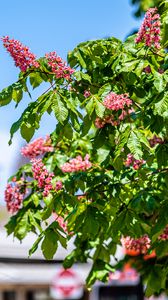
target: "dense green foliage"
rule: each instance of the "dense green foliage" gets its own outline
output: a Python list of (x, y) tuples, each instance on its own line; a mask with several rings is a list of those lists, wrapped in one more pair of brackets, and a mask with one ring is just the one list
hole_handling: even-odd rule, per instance
[[(75, 250), (64, 260), (64, 266), (69, 267), (76, 261), (85, 262), (89, 259), (93, 261), (92, 269), (87, 280), (87, 285), (92, 285), (96, 279), (105, 281), (108, 277), (109, 272), (115, 268), (110, 264), (111, 256), (115, 256), (116, 247), (120, 242), (121, 236), (129, 236), (136, 238), (147, 234), (151, 240), (151, 247), (148, 253), (155, 249), (156, 256), (145, 262), (142, 254), (131, 260), (141, 273), (147, 285), (146, 295), (158, 294), (164, 291), (168, 292), (168, 240), (162, 241), (158, 238), (168, 223), (168, 89), (168, 55), (164, 49), (168, 43), (165, 32), (166, 26), (163, 22), (162, 33), (162, 48), (158, 50), (146, 47), (143, 43), (135, 44), (135, 36), (131, 36), (123, 43), (115, 38), (111, 38), (81, 43), (72, 51), (68, 55), (69, 65), (76, 70), (72, 75), (72, 80), (68, 82), (62, 78), (57, 79), (46, 63), (46, 58), (39, 58), (40, 68), (31, 67), (25, 72), (20, 72), (17, 82), (6, 88), (0, 94), (0, 106), (7, 105), (13, 100), (18, 105), (26, 93), (33, 95), (33, 89), (37, 89), (40, 85), (48, 83), (50, 88), (36, 100), (30, 102), (18, 121), (14, 123), (11, 129), (11, 140), (16, 131), (20, 130), (22, 136), (28, 143), (40, 125), (40, 121), (44, 113), (54, 114), (56, 119), (56, 130), (50, 135), (54, 151), (46, 153), (42, 159), (49, 172), (54, 172), (54, 179), (63, 181), (63, 188), (58, 191), (52, 191), (47, 197), (43, 197), (42, 192), (33, 178), (31, 162), (22, 166), (15, 175), (17, 182), (23, 177), (29, 189), (29, 193), (25, 198), (19, 211), (13, 215), (6, 226), (8, 234), (13, 234), (21, 241), (30, 231), (38, 235), (37, 241), (30, 250), (31, 255), (40, 246), (46, 259), (51, 259), (55, 253), (59, 244), (66, 248), (68, 240), (75, 237)], [(103, 100), (112, 91), (118, 94), (128, 93), (129, 97), (133, 103), (133, 111), (119, 124), (115, 126), (107, 124), (102, 128), (97, 128), (94, 123), (97, 117), (102, 119), (111, 112), (103, 104)], [(80, 154), (83, 158), (89, 153), (92, 167), (85, 171), (66, 173), (62, 172), (61, 165)], [(133, 155), (135, 159), (145, 161), (138, 169), (124, 165), (129, 153)], [(67, 224), (68, 232), (64, 231), (53, 216), (53, 212), (63, 217)], [(154, 135), (159, 136), (163, 142), (152, 147), (149, 141)], [(167, 0), (162, 15), (162, 19), (166, 17)], [(84, 97), (85, 91), (89, 91), (88, 97)]]
[(166, 6), (168, 5), (167, 1), (159, 0), (131, 0), (131, 4), (135, 7), (135, 16), (138, 17), (142, 16), (144, 13), (145, 12), (151, 7), (158, 7), (160, 11), (162, 5), (166, 5)]

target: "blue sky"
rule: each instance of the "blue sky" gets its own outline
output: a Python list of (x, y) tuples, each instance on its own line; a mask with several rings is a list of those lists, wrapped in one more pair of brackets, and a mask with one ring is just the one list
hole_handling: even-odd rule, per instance
[[(16, 0), (6, 0), (0, 2), (0, 36), (8, 35), (12, 38), (20, 40), (24, 44), (30, 47), (31, 51), (39, 57), (50, 51), (56, 51), (59, 55), (65, 59), (68, 51), (73, 49), (77, 44), (83, 41), (102, 38), (110, 36), (114, 36), (123, 40), (128, 33), (134, 28), (139, 28), (140, 21), (135, 20), (133, 16), (133, 9), (130, 5), (128, 0), (106, 0), (102, 1), (98, 0), (87, 0), (83, 1), (75, 0), (30, 0), (26, 1)], [(14, 164), (13, 160), (16, 160), (15, 152), (24, 141), (16, 134), (13, 147), (9, 149), (7, 146), (8, 134), (11, 124), (19, 117), (25, 106), (30, 100), (26, 97), (15, 111), (13, 103), (9, 106), (0, 108), (0, 137), (1, 141), (0, 154), (0, 180), (4, 182)], [(18, 69), (14, 65), (12, 60), (0, 42), (0, 90), (17, 80)], [(54, 129), (55, 123), (53, 117), (46, 119), (46, 115), (42, 121), (40, 131), (35, 135), (44, 135)], [(33, 100), (37, 97), (43, 89), (34, 93)]]

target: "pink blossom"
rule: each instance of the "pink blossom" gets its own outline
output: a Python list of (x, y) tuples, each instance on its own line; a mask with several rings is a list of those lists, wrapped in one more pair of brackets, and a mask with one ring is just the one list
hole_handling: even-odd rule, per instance
[(161, 24), (160, 19), (160, 15), (155, 13), (157, 12), (157, 8), (150, 8), (146, 13), (142, 24), (135, 40), (136, 43), (145, 42), (145, 45), (149, 47), (153, 47), (152, 46), (157, 49), (161, 48), (160, 47), (160, 39), (161, 41), (160, 32), (160, 28)]
[(98, 128), (102, 128), (107, 124), (111, 124), (112, 126), (116, 126), (120, 125), (121, 120), (122, 121), (132, 113), (134, 112), (134, 109), (132, 108), (125, 110), (124, 109), (122, 110), (120, 115), (118, 115), (114, 116), (113, 114), (111, 115), (106, 116), (103, 118), (101, 118), (97, 117), (95, 121), (95, 126)]
[(162, 234), (159, 235), (158, 239), (164, 241), (168, 240), (168, 224), (164, 229)]
[(77, 157), (72, 159), (68, 162), (63, 164), (63, 166), (61, 168), (62, 172), (72, 172), (85, 171), (91, 167), (92, 165), (93, 164), (89, 161), (89, 157), (90, 158), (88, 154), (87, 154), (84, 159), (84, 161), (81, 156), (77, 156)]
[(142, 159), (140, 160), (135, 159), (133, 155), (130, 153), (127, 155), (127, 158), (124, 163), (126, 167), (130, 167), (132, 165), (135, 170), (138, 170), (142, 165), (146, 163), (146, 161)]
[(7, 51), (9, 52), (13, 59), (15, 63), (16, 67), (18, 67), (20, 68), (22, 72), (26, 72), (27, 69), (32, 66), (36, 68), (40, 67), (39, 66), (39, 64), (36, 60), (36, 58), (34, 54), (30, 52), (28, 47), (21, 44), (22, 43), (18, 41), (13, 39), (9, 39), (9, 38), (10, 37), (6, 36), (2, 38), (3, 44)]
[(74, 71), (74, 70), (70, 68), (70, 67), (65, 64), (67, 63), (63, 61), (62, 58), (57, 55), (56, 52), (49, 52), (51, 53), (47, 53), (45, 56), (47, 60), (48, 65), (50, 66), (53, 73), (55, 74), (56, 78), (63, 78), (69, 81), (71, 80), (71, 76)]
[(151, 68), (152, 67), (148, 66), (144, 68), (143, 71), (148, 74), (151, 73)]
[(105, 119), (104, 119), (97, 117), (95, 121), (95, 126), (100, 129), (101, 128), (103, 128), (106, 124), (106, 123)]
[(42, 155), (47, 152), (52, 152), (54, 149), (52, 145), (51, 146), (51, 141), (49, 136), (46, 136), (46, 139), (44, 139), (41, 137), (28, 144), (24, 147), (21, 148), (21, 153), (22, 155), (31, 159), (36, 157), (40, 155)]
[(104, 106), (109, 109), (114, 111), (123, 110), (123, 109), (131, 106), (132, 104), (132, 100), (128, 98), (128, 94), (123, 94), (117, 95), (116, 93), (112, 92), (105, 97), (105, 98), (103, 102)]
[(22, 177), (19, 181), (16, 181), (16, 179), (12, 180), (12, 182), (7, 184), (5, 191), (5, 199), (8, 211), (12, 213), (13, 213), (17, 212), (20, 208), (22, 204), (22, 202), (24, 198), (27, 191), (24, 184)]
[(68, 233), (67, 224), (67, 222), (63, 220), (65, 219), (63, 217), (58, 215), (55, 213), (54, 212), (54, 217), (56, 221), (57, 221), (60, 227), (67, 233)]
[(91, 92), (89, 90), (85, 90), (84, 93), (84, 97), (87, 98), (91, 95)]
[(158, 71), (161, 75), (162, 74), (164, 73), (164, 69), (160, 68), (159, 67)]
[(112, 115), (110, 115), (103, 118), (104, 119), (97, 117), (95, 121), (95, 126), (98, 128), (102, 128), (107, 124), (111, 124), (113, 126), (118, 126), (120, 124), (120, 120), (114, 120), (114, 116)]
[(125, 166), (128, 167), (133, 164), (134, 161), (134, 157), (130, 152), (127, 156), (127, 158), (125, 162)]
[(154, 134), (153, 138), (149, 139), (149, 143), (151, 147), (153, 147), (157, 144), (163, 144), (164, 142), (164, 140), (162, 138), (158, 137), (155, 135)]
[(43, 196), (46, 197), (47, 197), (50, 192), (53, 191), (57, 191), (61, 189), (62, 189), (62, 183), (61, 181), (57, 181), (55, 185), (55, 188), (52, 182), (54, 175), (53, 173), (49, 173), (49, 172), (45, 166), (42, 161), (42, 159), (32, 159), (32, 170), (34, 179), (37, 180), (38, 186), (41, 189), (43, 189)]
[(146, 254), (148, 250), (151, 246), (151, 241), (148, 236), (149, 235), (145, 235), (141, 237), (136, 239), (132, 238), (128, 236), (127, 237), (123, 237), (121, 238), (121, 242), (123, 246), (125, 249), (126, 253), (130, 254), (129, 253), (129, 251), (134, 251), (138, 254), (136, 255), (145, 254)]
[(56, 191), (58, 191), (58, 190), (62, 189), (63, 185), (61, 181), (57, 181), (56, 184)]

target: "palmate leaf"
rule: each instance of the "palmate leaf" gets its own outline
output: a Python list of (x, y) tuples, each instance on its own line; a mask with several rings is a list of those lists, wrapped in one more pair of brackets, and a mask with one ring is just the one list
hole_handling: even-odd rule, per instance
[(10, 137), (9, 144), (13, 143), (12, 142), (13, 135), (21, 128), (22, 128), (21, 134), (23, 134), (22, 137), (28, 142), (29, 142), (34, 133), (36, 128), (38, 128), (40, 119), (39, 120), (39, 116), (36, 113), (36, 108), (38, 104), (37, 102), (33, 102), (29, 104), (29, 105), (24, 111), (18, 121), (15, 122), (12, 126), (10, 130)]
[[(46, 153), (42, 156), (43, 162), (49, 172), (54, 172), (52, 183), (55, 188), (55, 180), (61, 180), (64, 187), (59, 191), (51, 190), (49, 195), (42, 200), (43, 188), (39, 189), (35, 180), (29, 181), (34, 197), (30, 194), (24, 199), (22, 207), (8, 224), (7, 230), (22, 239), (28, 231), (40, 232), (41, 234), (30, 251), (30, 255), (36, 250), (39, 243), (46, 259), (51, 259), (55, 253), (59, 242), (64, 248), (69, 240), (75, 236), (75, 250), (65, 264), (68, 268), (76, 261), (82, 261), (93, 260), (93, 268), (89, 276), (88, 283), (93, 284), (96, 279), (106, 280), (111, 270), (109, 265), (110, 255), (115, 255), (116, 245), (120, 243), (121, 235), (140, 238), (143, 234), (148, 234), (152, 242), (151, 243), (158, 256), (155, 260), (164, 270), (164, 266), (161, 260), (166, 258), (167, 245), (158, 243), (158, 237), (163, 230), (167, 223), (166, 209), (162, 210), (163, 203), (167, 201), (167, 184), (165, 179), (167, 171), (167, 134), (166, 129), (168, 122), (165, 118), (167, 111), (167, 101), (164, 92), (167, 76), (167, 56), (163, 49), (158, 51), (163, 57), (152, 52), (141, 45), (135, 45), (135, 36), (131, 36), (125, 44), (112, 39), (87, 42), (77, 46), (69, 56), (70, 63), (78, 69), (87, 69), (83, 71), (78, 71), (72, 75), (71, 82), (62, 79), (50, 78), (54, 84), (50, 86), (49, 91), (43, 94), (24, 111), (21, 117), (13, 126), (11, 130), (12, 136), (19, 128), (23, 136), (28, 142), (38, 127), (41, 117), (46, 111), (50, 113), (54, 112), (57, 120), (56, 129), (53, 133), (51, 138), (55, 151)], [(102, 128), (96, 128), (94, 123), (96, 116), (103, 119), (105, 108), (102, 101), (112, 90), (118, 94), (128, 93), (134, 101), (142, 106), (142, 110), (134, 104), (135, 112), (130, 119), (121, 121), (118, 126), (106, 125)], [(83, 159), (88, 152), (92, 167), (85, 171), (65, 173), (61, 171), (62, 164), (78, 156), (79, 154)], [(135, 173), (134, 168), (124, 168), (125, 155), (130, 152), (137, 159), (144, 158), (149, 162)], [(153, 278), (144, 266), (142, 270), (146, 274), (146, 282), (151, 290), (156, 292), (165, 287), (156, 270), (157, 286), (155, 290), (155, 275)], [(11, 101), (12, 96), (16, 102), (20, 101), (22, 91), (27, 91), (15, 85), (7, 90), (6, 101)], [(38, 74), (45, 82), (49, 81), (40, 67), (37, 75), (30, 75), (32, 88), (36, 88), (41, 81)], [(51, 222), (53, 211), (63, 218), (67, 225), (68, 231), (73, 233), (68, 235), (59, 225), (57, 221)], [(16, 179), (32, 177), (31, 166), (27, 169), (22, 168), (16, 174)], [(164, 139), (164, 143), (150, 148), (148, 139), (153, 137), (155, 134)], [(84, 100), (84, 90), (90, 90), (91, 95)], [(144, 67), (151, 66), (151, 73), (144, 73)], [(163, 68), (164, 73), (159, 75), (158, 68)], [(139, 258), (143, 264), (143, 255)], [(166, 277), (163, 273), (163, 283)], [(29, 211), (28, 216), (24, 215)], [(77, 197), (79, 192), (81, 197)]]
[(53, 93), (51, 97), (52, 101), (52, 109), (55, 115), (55, 116), (60, 123), (63, 124), (64, 124), (64, 123), (68, 116), (68, 111), (67, 107), (66, 107), (64, 102), (60, 100), (62, 99), (60, 97), (56, 92), (54, 95)]
[(127, 146), (130, 150), (130, 151), (134, 156), (137, 159), (141, 159), (143, 154), (141, 144), (139, 139), (135, 131), (131, 131), (130, 134), (128, 141)]
[(17, 82), (16, 82), (4, 89), (0, 92), (0, 106), (3, 106), (8, 104), (13, 100), (18, 103), (20, 102), (23, 96), (23, 91), (24, 87), (22, 83), (19, 81)]

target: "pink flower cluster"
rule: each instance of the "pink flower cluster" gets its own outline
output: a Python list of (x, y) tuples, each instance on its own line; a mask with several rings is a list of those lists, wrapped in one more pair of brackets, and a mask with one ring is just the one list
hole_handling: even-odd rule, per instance
[(36, 58), (34, 54), (30, 52), (28, 47), (23, 45), (22, 43), (18, 41), (13, 39), (9, 39), (9, 38), (10, 37), (6, 36), (2, 38), (3, 44), (7, 51), (9, 52), (13, 59), (15, 63), (16, 67), (18, 67), (20, 68), (22, 72), (26, 72), (26, 71), (29, 67), (33, 66), (36, 68), (40, 67), (39, 66), (39, 64), (36, 60)]
[(149, 143), (151, 147), (153, 147), (157, 144), (163, 144), (164, 142), (164, 140), (162, 138), (158, 137), (155, 135), (154, 134), (153, 138), (149, 139)]
[(122, 121), (129, 115), (134, 112), (134, 109), (132, 108), (127, 111), (126, 110), (122, 110), (121, 114), (119, 115), (117, 119), (113, 116), (115, 115), (110, 115), (106, 116), (103, 118), (101, 118), (97, 117), (95, 121), (95, 126), (98, 128), (102, 128), (107, 124), (111, 124), (113, 126), (118, 126), (120, 123)]
[(24, 179), (22, 178), (18, 181), (14, 180), (16, 179), (14, 177), (13, 182), (7, 184), (5, 191), (5, 199), (8, 211), (12, 213), (13, 213), (17, 212), (20, 208), (23, 200), (26, 193), (26, 189), (23, 181)]
[(46, 139), (44, 139), (41, 137), (28, 144), (24, 147), (21, 148), (21, 153), (22, 155), (31, 159), (36, 157), (40, 155), (42, 155), (47, 152), (52, 152), (54, 148), (53, 147), (51, 144), (51, 141), (49, 136), (46, 136)]
[(168, 224), (163, 231), (162, 235), (161, 233), (160, 236), (159, 235), (158, 239), (164, 241), (168, 240)]
[(132, 100), (128, 98), (128, 94), (121, 94), (119, 95), (113, 92), (110, 92), (105, 98), (103, 102), (104, 106), (109, 109), (115, 111), (122, 110), (131, 106), (132, 104)]
[(91, 167), (92, 165), (92, 164), (89, 160), (90, 156), (87, 154), (84, 159), (84, 161), (81, 156), (77, 156), (77, 157), (72, 159), (68, 162), (63, 164), (61, 168), (62, 172), (72, 172), (85, 171)]
[(135, 40), (136, 43), (141, 43), (139, 42), (144, 41), (146, 46), (151, 47), (153, 46), (154, 48), (159, 49), (160, 47), (160, 38), (161, 40), (160, 33), (160, 28), (161, 24), (160, 19), (160, 15), (155, 12), (157, 12), (157, 8), (151, 8), (146, 12), (144, 20), (141, 26), (137, 36)]
[(136, 239), (132, 238), (128, 236), (127, 237), (123, 237), (121, 238), (121, 242), (123, 246), (125, 249), (126, 253), (130, 254), (129, 253), (129, 251), (136, 251), (134, 252), (138, 255), (142, 254), (146, 254), (148, 250), (151, 246), (151, 241), (148, 236), (149, 235), (145, 235), (141, 237)]
[(43, 196), (46, 197), (47, 197), (50, 191), (57, 191), (61, 189), (62, 189), (62, 183), (61, 181), (57, 181), (55, 187), (53, 185), (52, 180), (54, 176), (54, 174), (53, 173), (49, 173), (42, 161), (42, 159), (32, 159), (32, 170), (34, 179), (37, 180), (39, 189), (43, 189)]
[(138, 170), (142, 165), (146, 163), (146, 161), (144, 160), (139, 160), (135, 159), (133, 155), (130, 153), (127, 155), (127, 159), (126, 159), (124, 164), (125, 164), (126, 167), (130, 167), (132, 165), (135, 170)]
[(130, 107), (132, 104), (132, 100), (128, 98), (128, 94), (123, 94), (117, 95), (116, 93), (112, 92), (105, 97), (105, 98), (103, 102), (104, 106), (110, 110), (117, 112), (119, 111), (119, 113), (114, 115), (113, 114), (109, 115), (107, 115), (103, 118), (101, 118), (97, 117), (95, 121), (95, 126), (98, 128), (103, 128), (106, 124), (110, 124), (113, 126), (118, 126), (120, 123), (122, 121), (128, 116), (135, 111), (134, 110), (132, 107)]
[(45, 56), (47, 60), (48, 64), (51, 68), (53, 73), (55, 73), (57, 79), (58, 78), (63, 78), (69, 81), (70, 79), (71, 81), (71, 74), (75, 71), (66, 65), (66, 62), (63, 61), (61, 57), (56, 54), (56, 52), (49, 52), (51, 53), (47, 53)]
[(114, 120), (114, 116), (112, 115), (108, 115), (110, 116), (107, 116), (103, 118), (101, 118), (97, 117), (95, 121), (95, 126), (98, 128), (103, 128), (106, 124), (110, 124), (114, 126), (116, 126), (120, 124), (120, 121), (118, 120)]
[(85, 90), (84, 93), (84, 97), (87, 98), (91, 95), (91, 92), (89, 90)]

